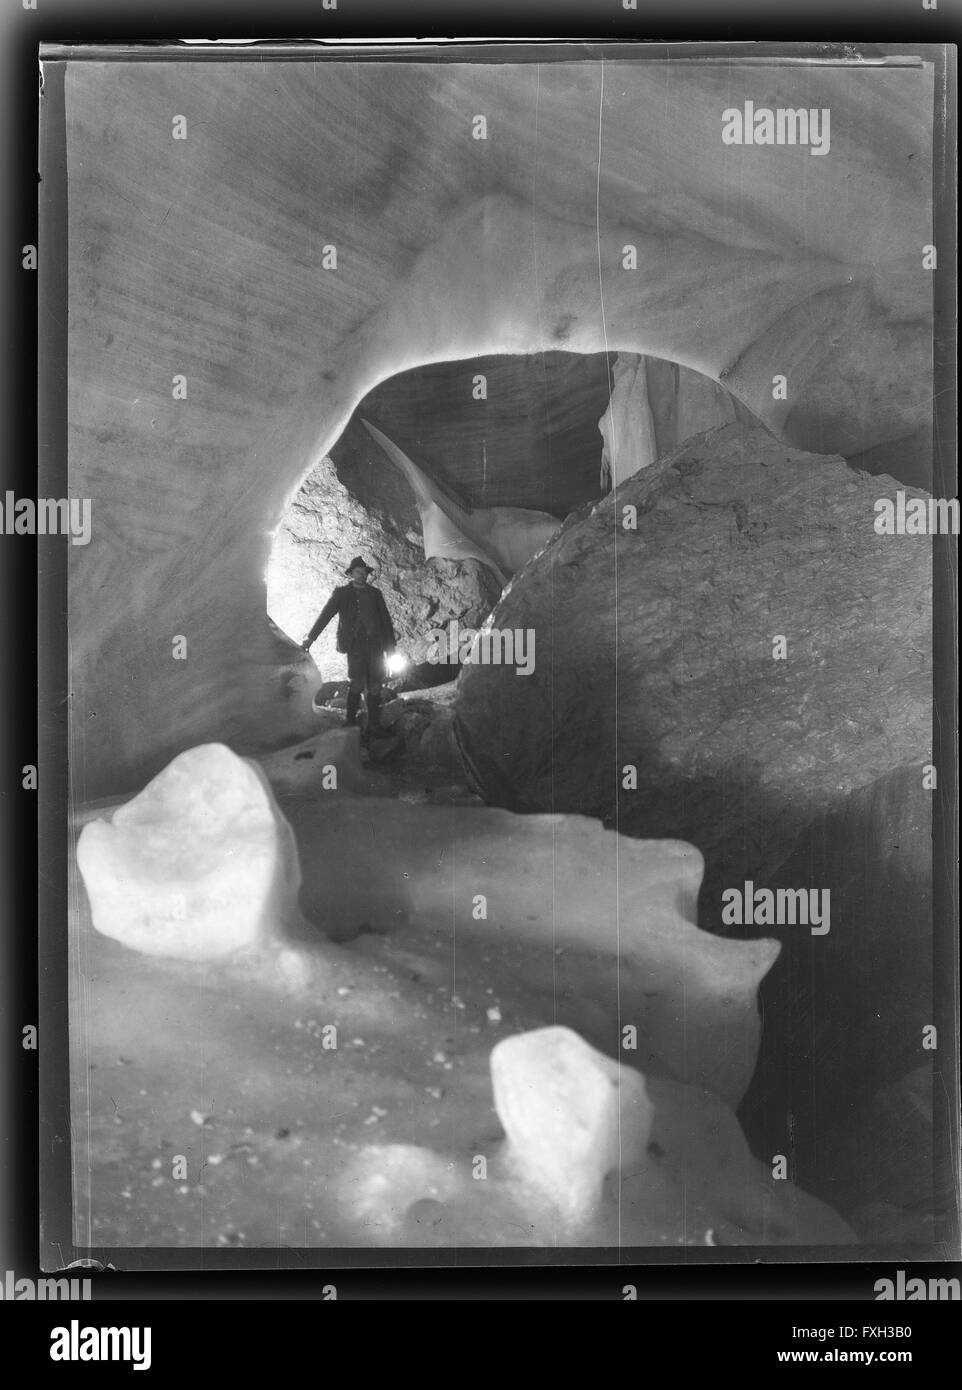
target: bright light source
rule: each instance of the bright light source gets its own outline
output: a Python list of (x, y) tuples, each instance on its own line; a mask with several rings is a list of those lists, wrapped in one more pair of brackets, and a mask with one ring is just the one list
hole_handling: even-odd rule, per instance
[(400, 653), (395, 653), (387, 657), (387, 670), (389, 675), (394, 675), (399, 673), (405, 669), (409, 663), (407, 657)]

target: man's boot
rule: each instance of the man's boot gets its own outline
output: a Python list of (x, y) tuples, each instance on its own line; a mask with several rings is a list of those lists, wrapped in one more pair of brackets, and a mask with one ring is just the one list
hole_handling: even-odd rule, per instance
[(345, 726), (353, 726), (357, 725), (361, 696), (360, 692), (349, 691), (347, 699)]
[(367, 726), (366, 733), (367, 739), (380, 736), (381, 732), (379, 719), (381, 699), (379, 694), (373, 694), (369, 691), (366, 696), (367, 714)]

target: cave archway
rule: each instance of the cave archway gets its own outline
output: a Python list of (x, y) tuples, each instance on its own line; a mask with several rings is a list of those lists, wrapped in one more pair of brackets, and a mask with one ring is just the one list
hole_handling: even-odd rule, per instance
[[(413, 369), (384, 380), (364, 398), (330, 453), (318, 461), (296, 494), (275, 536), (267, 576), (267, 613), (277, 628), (297, 642), (307, 632), (324, 600), (343, 581), (347, 563), (359, 553), (372, 561), (407, 662), (428, 685), (445, 676), (430, 665), (433, 636), (451, 624), (480, 629), (513, 576), (573, 514), (593, 505), (630, 475), (676, 449), (691, 436), (729, 422), (758, 423), (741, 402), (712, 380), (671, 362), (629, 354), (552, 353), (483, 357)], [(327, 684), (346, 678), (346, 658), (337, 651), (333, 624), (312, 643), (311, 653)]]
[[(412, 665), (427, 665), (430, 631), (453, 620), (477, 629), (499, 599), (506, 576), (498, 562), (498, 532), (509, 519), (520, 529), (533, 524), (532, 546), (537, 547), (544, 531), (561, 524), (569, 513), (601, 496), (599, 423), (610, 403), (611, 363), (607, 357), (556, 352), (529, 356), (494, 357), (436, 364), (388, 378), (366, 396), (330, 453), (318, 461), (292, 501), (274, 540), (267, 576), (268, 615), (285, 632), (299, 641), (351, 558), (360, 553), (373, 562), (395, 623), (400, 645)], [(482, 524), (474, 546), (453, 523), (441, 536), (419, 510), (419, 497), (430, 508), (429, 489), (454, 516), (473, 517)], [(311, 652), (326, 681), (344, 678), (346, 660), (335, 649), (333, 626), (318, 638)], [(404, 453), (407, 471), (400, 469), (366, 424)]]
[[(398, 374), (495, 355), (632, 353), (724, 385), (778, 440), (882, 467), (886, 454), (924, 436), (928, 419), (931, 279), (918, 252), (931, 238), (930, 176), (923, 157), (931, 133), (931, 68), (881, 71), (808, 65), (779, 74), (752, 66), (614, 64), (484, 65), (266, 64), (238, 85), (229, 67), (76, 66), (66, 81), (69, 161), (85, 170), (70, 198), (70, 492), (92, 499), (96, 530), (90, 548), (71, 552), (72, 725), (77, 798), (135, 789), (185, 747), (216, 738), (243, 752), (286, 744), (311, 731), (315, 667), (265, 616), (265, 572), (274, 535), (295, 492), (343, 435), (360, 403)], [(708, 136), (740, 87), (748, 95), (833, 112), (833, 158), (811, 161), (809, 151), (724, 149)], [(169, 139), (170, 112), (185, 110), (192, 159)], [(489, 139), (471, 142), (473, 112), (489, 111)]]
[[(765, 74), (772, 101), (831, 110), (838, 136), (830, 159), (812, 160), (806, 148), (787, 149), (761, 167), (754, 150), (703, 140), (740, 86), (758, 86), (755, 69), (673, 64), (670, 88), (658, 64), (453, 65), (357, 63), (262, 65), (237, 85), (231, 67), (130, 64), (73, 64), (65, 81), (68, 164), (86, 171), (68, 200), (70, 318), (69, 373), (70, 492), (91, 500), (95, 532), (89, 547), (71, 549), (72, 733), (83, 753), (73, 766), (79, 798), (136, 788), (182, 748), (216, 737), (242, 750), (284, 743), (310, 729), (310, 673), (265, 621), (264, 577), (273, 535), (301, 482), (339, 438), (358, 403), (383, 380), (416, 366), (491, 354), (633, 352), (673, 361), (721, 382), (777, 434), (806, 449), (850, 455), (916, 436), (930, 418), (930, 277), (918, 253), (931, 238), (931, 178), (920, 158), (931, 137), (932, 66), (878, 72), (813, 65)], [(190, 109), (190, 167), (169, 134), (171, 112)], [(490, 111), (489, 139), (472, 141), (471, 113)], [(776, 368), (793, 386), (787, 399), (772, 398)], [(171, 660), (173, 638), (186, 639), (188, 661)], [(174, 373), (189, 381), (186, 399), (171, 396)]]

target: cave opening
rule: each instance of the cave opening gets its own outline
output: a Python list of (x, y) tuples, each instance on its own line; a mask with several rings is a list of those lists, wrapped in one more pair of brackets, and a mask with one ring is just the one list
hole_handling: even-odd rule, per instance
[[(729, 421), (759, 423), (743, 403), (707, 377), (667, 360), (626, 352), (547, 351), (493, 355), (430, 363), (388, 376), (361, 399), (335, 442), (313, 466), (290, 501), (275, 534), (266, 573), (267, 609), (272, 625), (299, 642), (330, 593), (346, 580), (346, 567), (355, 556), (373, 559), (373, 583), (383, 590), (398, 635), (398, 652), (386, 671), (392, 693), (446, 685), (456, 679), (466, 648), (458, 649), (457, 632), (481, 630), (512, 578), (573, 514), (590, 507), (636, 470), (651, 464), (696, 433)], [(338, 649), (333, 622), (311, 645), (321, 680), (314, 698), (314, 710), (345, 699), (348, 659)], [(457, 624), (447, 661), (435, 661), (437, 634)]]
[[(383, 380), (359, 403), (337, 441), (312, 468), (288, 506), (275, 537), (267, 572), (267, 607), (272, 622), (299, 641), (335, 586), (345, 582), (345, 566), (359, 554), (374, 564), (373, 582), (384, 594), (395, 625), (403, 667), (390, 672), (393, 688), (406, 690), (443, 684), (455, 679), (461, 661), (431, 662), (431, 634), (454, 620), (464, 628), (479, 629), (495, 607), (520, 555), (535, 551), (566, 516), (603, 495), (601, 421), (610, 405), (613, 354), (548, 353), (486, 356), (413, 368)], [(332, 623), (318, 638), (311, 651), (322, 676), (322, 697), (345, 682), (348, 668)]]

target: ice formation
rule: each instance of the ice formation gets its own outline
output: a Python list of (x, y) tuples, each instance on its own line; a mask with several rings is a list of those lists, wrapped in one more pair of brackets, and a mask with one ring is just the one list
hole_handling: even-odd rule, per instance
[(96, 930), (148, 955), (200, 961), (218, 959), (265, 940), (295, 915), (300, 872), (292, 831), (277, 807), (266, 776), (257, 765), (238, 757), (222, 744), (206, 744), (180, 754), (134, 798), (117, 809), (110, 820), (97, 819), (84, 826), (77, 845), (77, 863), (85, 883)]
[[(754, 1068), (759, 1034), (756, 987), (777, 953), (775, 942), (726, 941), (702, 932), (692, 922), (702, 857), (682, 842), (632, 842), (576, 816), (519, 816), (489, 808), (416, 805), (299, 782), (301, 761), (356, 770), (352, 741), (324, 735), (309, 760), (265, 758), (279, 788), (297, 789), (290, 825), (276, 803), (265, 770), (218, 745), (202, 745), (179, 756), (132, 801), (84, 827), (76, 850), (96, 932), (84, 949), (85, 1059), (97, 1061), (92, 1087), (118, 1054), (166, 1079), (139, 1089), (150, 1101), (141, 1123), (177, 1135), (177, 1097), (209, 1087), (216, 1098), (192, 1107), (228, 1153), (253, 1149), (231, 1116), (274, 1128), (291, 1111), (306, 1125), (303, 1167), (287, 1175), (276, 1143), (265, 1151), (265, 1200), (280, 1191), (293, 1212), (318, 1189), (342, 1244), (642, 1244), (835, 1242), (853, 1238), (844, 1222), (752, 1157), (733, 1113)], [(297, 843), (304, 863), (303, 906), (332, 937), (345, 914), (366, 914), (368, 934), (339, 947), (320, 933), (304, 936)], [(198, 1221), (211, 1221), (221, 1209), (206, 1178)], [(129, 1115), (139, 1106), (116, 1076), (108, 1085)], [(136, 952), (118, 957), (96, 943), (111, 936)], [(492, 907), (487, 918), (470, 910), (479, 893)], [(449, 976), (447, 962), (456, 948), (459, 975)], [(620, 894), (607, 892), (616, 861)], [(169, 1140), (185, 1152), (196, 1138)]]

